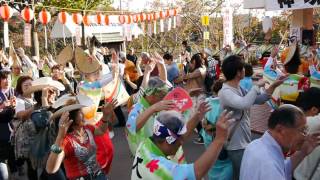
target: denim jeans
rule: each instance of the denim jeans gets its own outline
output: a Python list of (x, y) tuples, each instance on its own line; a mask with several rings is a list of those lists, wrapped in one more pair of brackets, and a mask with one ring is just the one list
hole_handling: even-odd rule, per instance
[(241, 150), (228, 150), (228, 155), (231, 161), (232, 161), (234, 180), (238, 180), (240, 176), (240, 171), (241, 163), (244, 151), (244, 149), (239, 149)]

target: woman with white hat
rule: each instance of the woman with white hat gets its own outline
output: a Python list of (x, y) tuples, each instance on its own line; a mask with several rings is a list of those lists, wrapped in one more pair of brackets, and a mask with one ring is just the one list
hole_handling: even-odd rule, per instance
[(28, 175), (29, 179), (37, 179), (38, 174), (36, 170), (38, 168), (43, 170), (43, 166), (38, 158), (33, 154), (32, 149), (36, 141), (35, 140), (36, 135), (39, 133), (39, 128), (31, 118), (32, 113), (39, 109), (43, 107), (50, 107), (54, 103), (56, 95), (57, 95), (55, 90), (62, 90), (65, 88), (62, 84), (47, 77), (37, 79), (33, 81), (31, 77), (27, 76), (21, 76), (17, 82), (17, 86), (16, 91), (18, 95), (16, 102), (16, 112), (15, 133), (14, 140), (16, 157), (28, 163)]
[(113, 111), (113, 107), (116, 102), (112, 104), (108, 103), (102, 109), (103, 115), (102, 124), (98, 127), (89, 125), (85, 125), (84, 115), (81, 109), (91, 104), (87, 103), (92, 100), (86, 96), (82, 95), (74, 100), (68, 101), (64, 107), (54, 113), (53, 118), (60, 116), (59, 129), (58, 135), (55, 142), (51, 147), (51, 152), (47, 162), (46, 169), (49, 174), (57, 172), (63, 161), (68, 179), (93, 179), (95, 180), (106, 179), (106, 175), (103, 171), (101, 166), (97, 160), (97, 145), (94, 140), (95, 136), (100, 136), (107, 132), (109, 121), (114, 118)]

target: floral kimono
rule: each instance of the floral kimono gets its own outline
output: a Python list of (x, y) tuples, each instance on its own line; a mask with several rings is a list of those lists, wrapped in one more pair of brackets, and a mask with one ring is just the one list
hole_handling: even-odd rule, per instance
[(133, 162), (131, 177), (132, 180), (161, 180), (189, 180), (196, 179), (194, 169), (194, 164), (179, 164), (166, 158), (162, 151), (147, 137), (141, 144), (137, 150), (135, 158)]

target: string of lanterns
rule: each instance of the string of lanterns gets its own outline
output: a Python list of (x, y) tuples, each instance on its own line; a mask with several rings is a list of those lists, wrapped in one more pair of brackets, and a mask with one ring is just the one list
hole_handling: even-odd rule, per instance
[[(144, 12), (132, 14), (124, 14), (118, 15), (118, 23), (122, 25), (125, 24), (129, 24), (141, 22), (149, 22), (156, 21), (159, 19), (164, 19), (172, 17), (177, 16), (177, 9), (175, 8), (173, 9), (168, 9), (163, 11), (155, 12), (144, 13)], [(89, 18), (88, 13), (83, 16), (79, 13), (74, 13), (70, 16), (65, 10), (61, 10), (58, 14), (58, 19), (60, 23), (65, 24), (67, 23), (68, 19), (71, 19), (73, 23), (78, 24), (78, 25), (82, 23), (86, 26), (88, 26), (93, 23), (96, 23), (100, 25), (110, 25), (109, 15), (104, 15), (98, 11), (93, 19)], [(5, 4), (0, 7), (0, 16), (4, 21), (8, 21), (12, 17), (13, 11), (11, 7)], [(34, 11), (27, 5), (21, 12), (21, 16), (24, 21), (28, 23), (35, 18)], [(44, 25), (48, 24), (51, 19), (51, 14), (46, 9), (42, 9), (39, 13), (38, 18), (40, 22)]]

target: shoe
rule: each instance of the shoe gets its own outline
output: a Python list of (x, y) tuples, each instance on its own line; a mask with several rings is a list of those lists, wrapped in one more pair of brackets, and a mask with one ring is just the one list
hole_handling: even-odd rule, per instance
[(195, 144), (203, 145), (204, 143), (203, 138), (199, 137), (193, 140), (194, 145)]

